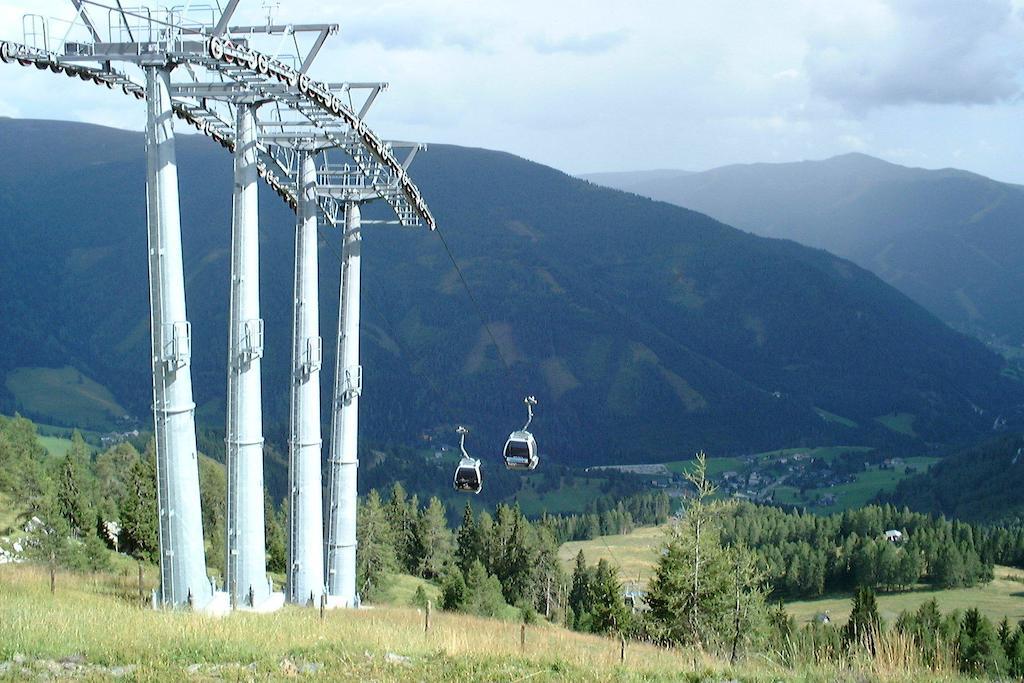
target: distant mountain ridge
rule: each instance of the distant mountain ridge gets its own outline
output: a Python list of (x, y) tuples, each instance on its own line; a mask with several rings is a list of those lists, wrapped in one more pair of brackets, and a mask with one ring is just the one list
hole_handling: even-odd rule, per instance
[[(1014, 420), (1024, 387), (1004, 374), (1005, 362), (980, 344), (957, 333), (870, 273), (822, 251), (749, 235), (694, 212), (599, 187), (505, 153), (438, 145), (416, 159), (415, 173), (512, 369), (507, 374), (434, 233), (367, 225), (363, 246), (363, 438), (369, 442), (414, 444), (427, 432), (451, 443), (454, 424), (468, 424), (474, 453), (493, 459), (509, 430), (523, 424), (522, 396), (535, 392), (541, 401), (534, 426), (546, 456), (563, 463), (582, 464), (674, 459), (703, 447), (714, 453), (750, 452), (786, 445), (863, 443), (911, 448), (969, 440), (989, 431), (996, 413)], [(150, 401), (143, 140), (141, 134), (62, 122), (0, 120), (0, 342), (0, 379), (19, 367), (74, 367), (106, 387), (127, 410), (148, 421)], [(188, 304), (193, 330), (193, 375), (201, 425), (218, 429), (223, 423), (231, 188), (231, 157), (202, 137), (180, 136), (178, 147)], [(267, 437), (283, 448), (287, 431), (294, 216), (266, 191), (261, 193), (261, 299), (266, 328), (264, 395)], [(332, 368), (338, 292), (338, 232), (324, 227), (321, 233), (321, 306), (326, 368)], [(0, 381), (0, 413), (20, 409), (16, 398)]]
[(791, 239), (850, 259), (880, 276), (953, 326), (983, 339), (1019, 347), (1024, 339), (1024, 273), (1017, 256), (1024, 247), (1024, 187), (999, 182), (965, 171), (954, 169), (929, 170), (904, 167), (856, 152), (819, 161), (733, 165), (702, 172), (667, 175), (594, 174), (586, 177), (598, 183), (691, 208), (758, 235)]

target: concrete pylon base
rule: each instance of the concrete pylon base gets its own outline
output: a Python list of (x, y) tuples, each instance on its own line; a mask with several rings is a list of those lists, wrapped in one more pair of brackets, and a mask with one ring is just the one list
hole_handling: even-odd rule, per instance
[(231, 614), (230, 595), (226, 592), (220, 591), (213, 593), (212, 599), (204, 606), (195, 610), (198, 613), (208, 616), (213, 616), (222, 617)]
[(285, 596), (283, 592), (273, 592), (268, 595), (266, 599), (258, 603), (253, 607), (246, 605), (240, 605), (236, 606), (236, 611), (259, 613), (269, 613), (274, 612), (282, 608), (285, 603)]

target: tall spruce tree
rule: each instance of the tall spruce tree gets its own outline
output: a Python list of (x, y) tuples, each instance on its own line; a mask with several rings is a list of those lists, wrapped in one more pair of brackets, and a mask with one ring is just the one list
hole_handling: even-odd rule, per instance
[[(707, 478), (706, 456), (699, 453), (693, 471), (685, 475), (695, 489), (695, 496), (691, 499), (681, 520), (670, 528), (649, 589), (650, 625), (654, 636), (666, 642), (712, 648), (729, 643), (733, 625), (732, 612), (735, 594), (735, 563), (740, 559), (721, 543), (718, 522), (726, 508), (726, 504), (710, 500), (716, 489)], [(742, 587), (744, 593), (760, 593), (761, 586), (752, 584)]]
[(153, 459), (141, 458), (133, 463), (129, 471), (126, 483), (127, 493), (121, 507), (121, 549), (139, 559), (156, 561), (158, 550), (158, 529), (155, 469)]
[(372, 490), (361, 503), (358, 510), (357, 541), (357, 583), (361, 597), (369, 602), (379, 597), (388, 585), (390, 576), (397, 568), (392, 530), (388, 521), (384, 507), (376, 490)]
[(847, 645), (853, 647), (864, 646), (873, 654), (875, 653), (877, 638), (881, 631), (882, 623), (878, 613), (876, 597), (873, 589), (868, 586), (858, 588), (852, 600), (852, 607), (851, 614), (844, 631), (844, 639)]
[(58, 512), (68, 524), (72, 534), (77, 537), (83, 537), (94, 532), (96, 516), (87, 493), (83, 488), (83, 475), (79, 459), (69, 452), (65, 457), (61, 465), (57, 489), (57, 502)]
[(456, 563), (463, 572), (468, 572), (474, 561), (481, 560), (483, 553), (482, 540), (474, 516), (471, 504), (468, 500), (465, 506), (462, 521), (457, 531), (455, 557)]
[(388, 521), (393, 533), (395, 548), (395, 554), (400, 567), (407, 572), (413, 573), (417, 570), (415, 558), (416, 524), (418, 511), (416, 507), (417, 503), (408, 499), (406, 491), (400, 482), (395, 482), (392, 487), (386, 510)]
[(419, 559), (417, 572), (422, 578), (437, 579), (443, 576), (453, 559), (452, 534), (447, 525), (445, 507), (437, 497), (432, 497), (417, 521), (416, 536), (416, 544)]
[(974, 675), (997, 675), (1006, 671), (1005, 653), (999, 642), (997, 633), (991, 622), (976, 608), (971, 608), (964, 613), (958, 644), (959, 665), (962, 672)]

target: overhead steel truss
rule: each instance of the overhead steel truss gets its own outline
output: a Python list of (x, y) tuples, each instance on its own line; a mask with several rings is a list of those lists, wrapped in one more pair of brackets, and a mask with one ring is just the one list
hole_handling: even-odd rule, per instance
[[(78, 11), (61, 39), (55, 41), (49, 23), (40, 16), (26, 23), (24, 42), (0, 42), (0, 59), (93, 82), (142, 100), (146, 96), (141, 77), (129, 74), (127, 65), (143, 66), (159, 60), (172, 67), (171, 97), (174, 114), (229, 150), (234, 150), (237, 103), (263, 103), (258, 112), (260, 175), (294, 211), (298, 207), (299, 151), (317, 154), (320, 180), (317, 199), (324, 219), (332, 226), (343, 225), (344, 201), (378, 198), (388, 202), (400, 226), (436, 228), (435, 219), (407, 170), (421, 144), (383, 140), (363, 122), (378, 95), (388, 87), (386, 83), (325, 83), (311, 78), (307, 72), (327, 38), (337, 32), (336, 24), (244, 26), (221, 25), (237, 9), (237, 0), (228, 3), (217, 25), (190, 24), (172, 9), (165, 18), (89, 0), (71, 0)], [(263, 53), (251, 46), (257, 37), (288, 36), (304, 32), (317, 34), (313, 46), (304, 54)], [(111, 23), (108, 40), (104, 41), (87, 11), (89, 7), (104, 9), (121, 19)], [(76, 28), (88, 35), (86, 39), (68, 40)]]
[[(259, 363), (263, 325), (258, 305), (257, 215), (254, 186), (259, 177), (297, 214), (290, 460), (291, 520), (288, 599), (302, 603), (319, 599), (343, 606), (359, 604), (355, 585), (356, 435), (362, 378), (358, 347), (360, 224), (380, 222), (436, 229), (435, 219), (407, 170), (423, 144), (383, 140), (363, 122), (386, 82), (320, 82), (308, 74), (328, 38), (338, 32), (338, 24), (294, 24), (232, 25), (240, 0), (201, 6), (185, 0), (185, 6), (124, 8), (122, 1), (70, 0), (76, 12), (72, 21), (51, 20), (32, 14), (24, 16), (22, 41), (0, 41), (0, 61), (79, 78), (147, 103), (147, 180), (154, 399), (161, 554), (161, 603), (178, 606), (217, 602), (205, 575), (198, 507), (198, 487), (190, 371), (191, 335), (185, 312), (172, 114), (234, 154), (235, 166), (228, 398), (228, 583), (231, 605), (270, 605), (261, 541), (262, 469), (246, 465), (262, 458)], [(323, 350), (317, 320), (316, 213), (330, 226), (343, 227), (342, 286), (330, 456), (331, 484), (327, 542), (323, 543), (320, 492), (319, 373)], [(362, 221), (358, 204), (377, 199), (389, 204), (394, 220)], [(297, 36), (312, 36), (312, 46), (302, 49)], [(258, 50), (257, 46), (276, 40), (274, 48)], [(94, 21), (105, 10), (108, 25)]]

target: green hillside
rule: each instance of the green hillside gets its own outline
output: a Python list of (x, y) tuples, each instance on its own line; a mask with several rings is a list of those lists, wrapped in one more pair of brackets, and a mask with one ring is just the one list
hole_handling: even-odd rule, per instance
[(1024, 437), (1017, 435), (1006, 435), (961, 451), (944, 459), (917, 476), (903, 480), (885, 500), (915, 509), (962, 519), (983, 522), (998, 522), (1019, 521), (1024, 516)]
[(855, 152), (819, 161), (730, 165), (698, 173), (676, 172), (601, 174), (587, 176), (595, 182), (701, 211), (729, 224), (765, 236), (787, 238), (843, 256), (868, 269), (956, 327), (1018, 355), (1024, 338), (1024, 302), (1013, 294), (1024, 288), (1024, 278), (1015, 257), (1023, 245), (1019, 226), (1024, 215), (1024, 188), (960, 170), (908, 168)]
[(109, 428), (127, 415), (125, 409), (119, 405), (109, 389), (82, 374), (79, 370), (67, 366), (60, 368), (19, 367), (7, 373), (5, 385), (20, 410), (31, 415), (43, 415), (63, 424), (99, 428)]
[[(928, 443), (958, 443), (990, 429), (991, 417), (1024, 400), (1024, 386), (1004, 374), (1004, 361), (978, 343), (964, 338), (874, 276), (844, 260), (785, 241), (761, 239), (684, 209), (601, 188), (508, 154), (438, 145), (417, 158), (415, 173), (513, 371), (507, 374), (435, 234), (370, 227), (365, 232), (362, 435), (369, 443), (412, 444), (428, 433), (451, 445), (455, 423), (469, 425), (473, 449), (490, 458), (522, 419), (521, 396), (536, 392), (541, 403), (534, 425), (549, 459), (574, 465), (666, 460), (701, 449), (728, 455), (793, 445), (855, 443), (908, 451)], [(116, 404), (145, 422), (150, 410), (143, 149), (141, 134), (79, 124), (0, 120), (0, 261), (0, 376), (22, 368), (73, 368), (110, 391)], [(183, 135), (178, 145), (188, 303), (193, 335), (193, 379), (203, 427), (222, 428), (231, 182), (230, 157), (204, 139)], [(264, 392), (267, 437), (283, 451), (287, 427), (294, 216), (263, 192), (261, 244), (262, 314), (266, 321)], [(338, 234), (325, 228), (321, 248), (322, 324), (326, 368), (331, 368), (337, 298)], [(913, 435), (893, 430), (873, 419), (893, 412), (913, 415)], [(0, 412), (12, 413), (30, 392), (0, 388)], [(367, 219), (381, 218), (379, 209), (367, 207)]]

